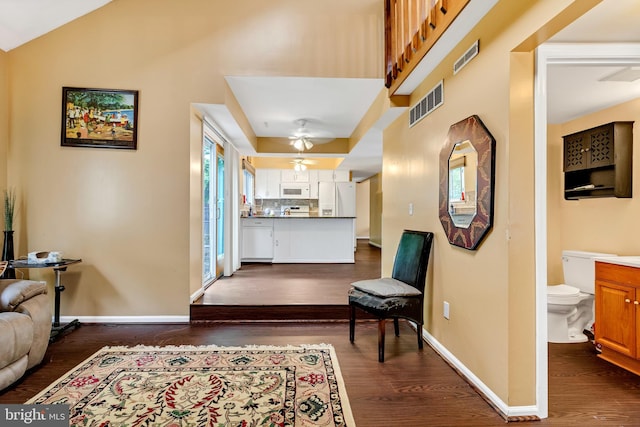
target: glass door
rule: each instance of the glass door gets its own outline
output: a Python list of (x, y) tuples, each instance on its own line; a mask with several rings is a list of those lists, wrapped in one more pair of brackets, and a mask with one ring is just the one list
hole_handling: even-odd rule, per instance
[(224, 205), (224, 198), (225, 182), (224, 178), (225, 172), (224, 148), (216, 143), (216, 179), (217, 183), (216, 200), (216, 261), (216, 278), (221, 276), (224, 272), (224, 214), (225, 210)]
[(225, 185), (224, 178), (224, 150), (222, 146), (214, 142), (212, 138), (205, 133), (203, 144), (203, 154), (202, 158), (203, 164), (202, 174), (203, 204), (203, 257), (202, 286), (206, 287), (223, 274), (224, 268), (224, 189)]

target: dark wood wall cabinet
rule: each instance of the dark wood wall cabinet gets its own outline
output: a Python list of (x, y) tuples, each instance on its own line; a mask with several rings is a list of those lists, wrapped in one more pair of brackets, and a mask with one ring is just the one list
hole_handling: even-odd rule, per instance
[(607, 124), (572, 134), (564, 136), (564, 194), (566, 200), (600, 197), (611, 197), (628, 198), (632, 197), (632, 165), (633, 121), (622, 121)]

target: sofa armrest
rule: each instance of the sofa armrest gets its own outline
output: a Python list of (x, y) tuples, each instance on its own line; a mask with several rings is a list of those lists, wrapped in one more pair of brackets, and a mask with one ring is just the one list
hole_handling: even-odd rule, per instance
[(39, 294), (23, 302), (16, 310), (16, 311), (29, 316), (33, 322), (33, 341), (29, 352), (28, 363), (28, 369), (40, 363), (43, 359), (48, 346), (52, 327), (52, 304), (47, 294)]
[(38, 295), (45, 294), (47, 293), (47, 286), (45, 281), (38, 281), (14, 279), (5, 279), (0, 281), (0, 311), (15, 311), (18, 306), (24, 302)]

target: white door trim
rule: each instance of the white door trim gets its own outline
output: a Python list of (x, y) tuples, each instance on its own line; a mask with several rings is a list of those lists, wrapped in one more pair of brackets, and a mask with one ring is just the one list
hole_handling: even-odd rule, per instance
[(547, 340), (547, 304), (546, 300), (547, 272), (547, 109), (548, 98), (547, 94), (548, 66), (555, 64), (615, 65), (640, 63), (640, 43), (595, 43), (591, 44), (547, 43), (538, 47), (536, 53), (536, 71), (534, 101), (534, 134), (535, 188), (534, 192), (535, 212), (535, 257), (536, 287), (536, 396), (540, 419), (548, 417), (548, 363)]

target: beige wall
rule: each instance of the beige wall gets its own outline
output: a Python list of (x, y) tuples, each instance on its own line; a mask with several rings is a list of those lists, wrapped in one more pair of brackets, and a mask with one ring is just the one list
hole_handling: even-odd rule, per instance
[(382, 208), (383, 204), (382, 185), (382, 174), (377, 174), (369, 178), (370, 188), (370, 199), (369, 232), (369, 240), (371, 244), (381, 247), (382, 245)]
[[(632, 238), (637, 232), (633, 225), (640, 217), (640, 148), (640, 98), (602, 111), (579, 118), (563, 124), (549, 127), (548, 138), (548, 203), (549, 207), (548, 224), (548, 278), (550, 284), (562, 283), (563, 277), (562, 271), (561, 254), (563, 249), (613, 253), (621, 255), (640, 255), (640, 241), (636, 238)], [(633, 198), (602, 198), (571, 200), (564, 200), (563, 195), (564, 179), (562, 170), (563, 158), (563, 136), (615, 121), (634, 121), (634, 130), (633, 175), (632, 184), (634, 191)]]
[[(3, 190), (7, 188), (7, 165), (8, 143), (9, 131), (8, 127), (9, 121), (8, 115), (9, 95), (7, 64), (8, 55), (4, 52), (0, 50), (0, 190)], [(0, 220), (4, 220), (2, 216)]]
[[(116, 0), (98, 10), (0, 57), (0, 83), (7, 65), (10, 77), (11, 97), (8, 102), (0, 84), (1, 109), (8, 108), (10, 132), (10, 176), (24, 202), (22, 227), (17, 228), (17, 256), (36, 250), (59, 250), (69, 257), (81, 257), (84, 262), (65, 273), (66, 290), (63, 296), (62, 315), (100, 316), (155, 315), (188, 315), (188, 301), (198, 274), (199, 244), (194, 237), (201, 221), (197, 181), (191, 174), (199, 174), (200, 160), (197, 154), (199, 132), (190, 103), (224, 103), (227, 95), (224, 75), (257, 75), (382, 78), (382, 4), (377, 0), (304, 2), (284, 0), (270, 2), (205, 0)], [(61, 90), (62, 86), (135, 89), (140, 90), (138, 151), (60, 147), (61, 117)]]
[(356, 238), (369, 238), (370, 210), (370, 180), (366, 180), (356, 184), (356, 213), (357, 211), (356, 220)]
[[(411, 94), (412, 106), (440, 80), (444, 79), (444, 104), (409, 130), (406, 112), (384, 131), (382, 192), (385, 196), (382, 210), (383, 274), (390, 274), (394, 251), (403, 228), (435, 231), (433, 273), (427, 285), (426, 329), (508, 405), (535, 405), (535, 314), (533, 178), (533, 112), (534, 64), (532, 50), (552, 34), (544, 26), (554, 19), (554, 29), (559, 29), (557, 16), (576, 6), (572, 1), (545, 0), (534, 2), (501, 1), (489, 14)], [(449, 126), (473, 114), (478, 115), (496, 140), (496, 178), (493, 228), (476, 252), (449, 245), (438, 218), (438, 160)], [(454, 77), (451, 65), (474, 41), (480, 39), (480, 54)], [(450, 321), (442, 317), (443, 300), (450, 303)], [(413, 216), (408, 211), (409, 202), (414, 204)], [(519, 52), (514, 51), (517, 46), (528, 46)]]

